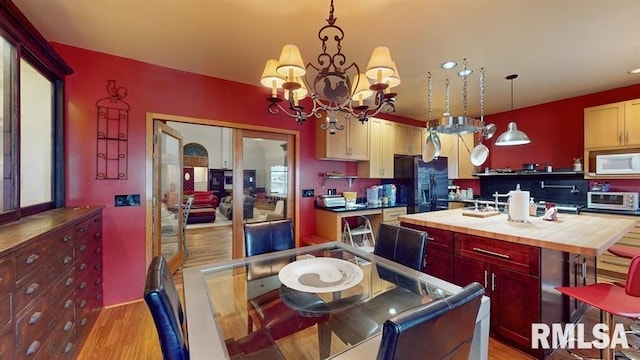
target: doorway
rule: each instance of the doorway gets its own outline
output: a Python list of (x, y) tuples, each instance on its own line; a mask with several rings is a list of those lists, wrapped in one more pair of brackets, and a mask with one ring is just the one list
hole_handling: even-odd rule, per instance
[[(239, 258), (244, 256), (243, 225), (247, 222), (276, 217), (291, 218), (294, 222), (294, 236), (298, 239), (297, 221), (299, 200), (288, 194), (295, 194), (298, 187), (299, 132), (218, 121), (148, 113), (147, 118), (147, 129), (153, 129), (155, 123), (162, 123), (182, 135), (182, 144), (197, 143), (207, 147), (209, 160), (204, 173), (207, 178), (199, 181), (215, 192), (218, 199), (218, 207), (214, 224), (196, 224), (200, 227), (223, 223), (230, 228), (229, 244), (231, 248), (231, 258)], [(147, 217), (148, 229), (152, 229), (152, 224), (157, 222), (157, 206), (151, 201), (147, 201)], [(190, 264), (189, 258), (191, 242), (203, 239), (196, 237), (190, 240), (189, 229), (194, 225), (187, 224), (184, 258), (186, 267)], [(151, 244), (158, 238), (152, 231), (147, 242), (147, 265), (153, 255), (158, 254)], [(158, 170), (157, 165), (152, 160), (147, 172), (149, 183)], [(225, 132), (218, 137), (206, 135), (208, 130), (215, 128)], [(254, 158), (259, 155), (265, 158), (259, 168)], [(148, 142), (147, 153), (150, 157), (153, 153), (153, 146)], [(244, 200), (249, 197), (254, 198), (252, 206)], [(229, 145), (226, 149), (221, 148), (223, 141)], [(268, 150), (256, 150), (258, 144)], [(191, 128), (196, 130), (187, 132), (186, 128)]]

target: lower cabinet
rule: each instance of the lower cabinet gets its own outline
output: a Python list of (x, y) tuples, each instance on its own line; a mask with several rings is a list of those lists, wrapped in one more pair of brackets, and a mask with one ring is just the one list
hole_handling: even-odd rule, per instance
[[(102, 237), (101, 209), (97, 207), (92, 209), (73, 210), (59, 209), (39, 214), (34, 219), (16, 224), (8, 224), (0, 227), (0, 245), (5, 236), (15, 238), (22, 234), (30, 234), (13, 248), (0, 249), (0, 335), (0, 359), (28, 358), (32, 359), (75, 359), (99, 312), (102, 308)], [(90, 300), (84, 302), (84, 295)]]
[(474, 280), (484, 286), (486, 295), (491, 300), (491, 334), (541, 360), (551, 352), (531, 349), (531, 323), (559, 323), (565, 321), (573, 321), (584, 313), (584, 305), (562, 296), (559, 292), (555, 291), (556, 286), (578, 286), (594, 280), (594, 259), (588, 257), (457, 232), (405, 223), (400, 225), (428, 232), (424, 272), (463, 287)]

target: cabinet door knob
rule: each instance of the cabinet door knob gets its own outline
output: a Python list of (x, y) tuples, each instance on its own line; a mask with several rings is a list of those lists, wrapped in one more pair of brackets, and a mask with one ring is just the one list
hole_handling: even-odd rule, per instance
[(41, 343), (38, 341), (36, 340), (32, 342), (27, 349), (26, 354), (28, 356), (32, 355), (36, 353), (40, 347)]
[(34, 263), (39, 259), (39, 255), (35, 254), (32, 254), (28, 256), (25, 262), (26, 262), (27, 265), (30, 265)]
[(496, 277), (495, 273), (492, 273), (492, 279), (491, 290), (492, 292), (495, 291), (496, 283)]
[(31, 295), (37, 291), (40, 285), (37, 283), (33, 283), (27, 287), (25, 294), (27, 295)]
[(28, 325), (32, 325), (38, 322), (38, 321), (42, 316), (42, 312), (36, 311), (38, 312), (33, 313), (29, 319)]

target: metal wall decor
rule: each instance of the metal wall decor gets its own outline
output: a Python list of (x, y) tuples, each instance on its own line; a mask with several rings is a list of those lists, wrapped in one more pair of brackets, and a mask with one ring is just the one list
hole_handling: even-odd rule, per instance
[(127, 179), (128, 171), (128, 128), (130, 105), (123, 100), (127, 95), (127, 89), (123, 87), (116, 87), (116, 80), (109, 80), (106, 89), (109, 96), (105, 98), (100, 99), (96, 102), (97, 112), (97, 144), (96, 179), (103, 180), (113, 179), (114, 180), (123, 180)]

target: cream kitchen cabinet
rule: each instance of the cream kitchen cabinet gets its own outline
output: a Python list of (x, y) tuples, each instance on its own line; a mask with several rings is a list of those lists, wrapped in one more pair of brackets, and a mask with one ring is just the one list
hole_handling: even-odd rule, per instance
[(600, 149), (621, 148), (640, 145), (640, 99), (626, 101), (586, 108), (584, 110), (584, 139), (585, 149)]
[(467, 134), (459, 136), (454, 134), (438, 134), (441, 144), (441, 149), (440, 156), (448, 157), (448, 175), (449, 179), (469, 179), (476, 178), (472, 175), (477, 171), (470, 160), (470, 151), (475, 145), (474, 134)]
[(418, 155), (422, 153), (422, 148), (425, 137), (425, 127), (418, 127), (400, 123), (394, 123), (394, 153), (401, 155)]
[(340, 119), (339, 123), (345, 126), (345, 130), (339, 130), (334, 134), (330, 134), (329, 131), (322, 130), (320, 127), (325, 121), (324, 119), (316, 119), (316, 158), (326, 160), (361, 161), (369, 160), (369, 148), (370, 144), (369, 133), (369, 122), (362, 123), (356, 119), (350, 119), (348, 120)]
[[(624, 281), (627, 276), (629, 265), (631, 260), (629, 259), (622, 258), (605, 251), (603, 254), (597, 257), (598, 281)], [(636, 221), (636, 225), (615, 244), (639, 248), (640, 248), (640, 217), (597, 213), (593, 213), (589, 212), (588, 215), (592, 216), (616, 218), (621, 217), (627, 218)]]
[(371, 178), (394, 178), (394, 155), (393, 151), (394, 135), (394, 123), (389, 121), (370, 117), (369, 122), (370, 126), (369, 133), (370, 144), (369, 153), (369, 161), (358, 162), (358, 177)]

